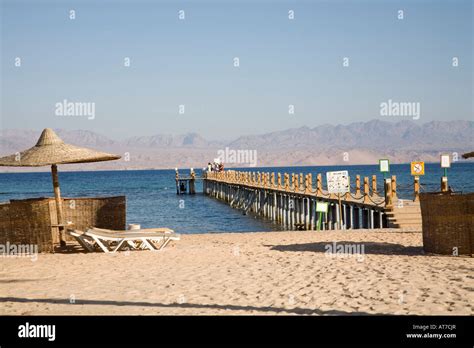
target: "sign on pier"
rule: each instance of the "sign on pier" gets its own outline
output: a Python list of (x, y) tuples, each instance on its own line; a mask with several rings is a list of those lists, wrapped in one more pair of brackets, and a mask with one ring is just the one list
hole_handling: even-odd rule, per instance
[(327, 188), (329, 193), (336, 193), (334, 194), (346, 193), (350, 191), (350, 188), (348, 171), (336, 171), (332, 172), (326, 172), (327, 182)]
[(413, 176), (417, 176), (424, 175), (425, 170), (424, 169), (424, 162), (420, 161), (414, 161), (416, 162), (411, 162), (411, 175)]
[(388, 173), (390, 171), (389, 168), (389, 160), (387, 159), (381, 159), (379, 160), (379, 164), (380, 172), (383, 173)]
[(441, 161), (440, 159), (441, 164), (441, 168), (450, 168), (450, 155), (448, 154), (442, 154), (441, 157)]
[(343, 225), (342, 220), (342, 208), (341, 199), (340, 195), (344, 193), (350, 192), (350, 187), (348, 171), (336, 171), (332, 172), (326, 172), (327, 180), (327, 184), (328, 192), (333, 194), (337, 194), (338, 198), (339, 206), (339, 226), (341, 230)]
[(328, 203), (326, 202), (317, 202), (316, 205), (316, 212), (328, 213)]
[(322, 217), (322, 213), (323, 213), (327, 214), (328, 210), (328, 203), (326, 202), (316, 202), (316, 212), (319, 212), (318, 222), (317, 229), (318, 231), (321, 230)]

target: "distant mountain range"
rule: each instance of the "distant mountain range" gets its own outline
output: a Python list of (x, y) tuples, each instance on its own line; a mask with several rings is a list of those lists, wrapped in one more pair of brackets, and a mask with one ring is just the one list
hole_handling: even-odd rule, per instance
[[(55, 130), (64, 141), (72, 144), (120, 154), (124, 157), (119, 161), (63, 166), (61, 170), (130, 169), (175, 168), (204, 167), (207, 163), (218, 156), (220, 151), (230, 150), (257, 151), (257, 166), (325, 165), (344, 164), (366, 164), (377, 163), (379, 158), (389, 158), (392, 163), (405, 163), (413, 160), (438, 161), (440, 152), (457, 152), (460, 158), (462, 153), (474, 150), (474, 121), (434, 121), (422, 124), (410, 121), (391, 122), (376, 120), (366, 122), (359, 122), (346, 125), (323, 125), (312, 128), (303, 127), (256, 135), (242, 136), (236, 139), (227, 141), (210, 141), (195, 133), (180, 135), (159, 134), (152, 136), (136, 136), (117, 141), (97, 133), (84, 130)], [(7, 129), (0, 132), (0, 156), (33, 147), (42, 130), (29, 130)], [(227, 160), (226, 167), (245, 167), (247, 163), (231, 163)], [(0, 168), (1, 171), (18, 171), (14, 168)]]

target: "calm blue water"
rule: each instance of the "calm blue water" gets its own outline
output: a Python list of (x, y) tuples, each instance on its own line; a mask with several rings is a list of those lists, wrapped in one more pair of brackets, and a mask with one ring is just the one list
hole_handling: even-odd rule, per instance
[[(174, 177), (174, 170), (147, 170), (143, 171), (65, 172), (59, 172), (59, 178), (63, 197), (79, 197), (125, 195), (127, 199), (127, 223), (138, 223), (145, 227), (165, 226), (182, 233), (261, 231), (281, 229), (276, 224), (248, 215), (244, 216), (241, 212), (202, 194), (202, 185), (198, 182), (196, 195), (176, 195)], [(0, 173), (0, 201), (35, 197), (52, 196), (51, 174), (47, 172), (40, 173)], [(282, 167), (278, 168), (253, 168), (244, 170), (289, 173), (312, 173), (314, 181), (317, 173), (322, 173), (325, 186), (325, 172), (336, 170), (349, 170), (349, 175), (353, 178), (357, 175), (370, 176), (378, 172), (378, 166), (359, 165), (355, 166)], [(448, 173), (449, 184), (455, 191), (474, 192), (474, 163), (453, 163)], [(408, 187), (412, 184), (409, 163), (399, 165), (391, 165), (391, 174), (397, 175), (398, 193), (403, 198), (411, 197), (412, 187)], [(426, 164), (425, 176), (421, 177), (421, 183), (425, 191), (439, 191), (439, 182), (443, 172), (438, 164)], [(380, 190), (383, 176), (379, 174), (377, 179)], [(180, 208), (180, 200), (184, 200), (184, 208)], [(183, 175), (189, 172), (182, 170)], [(197, 174), (201, 174), (198, 169)]]

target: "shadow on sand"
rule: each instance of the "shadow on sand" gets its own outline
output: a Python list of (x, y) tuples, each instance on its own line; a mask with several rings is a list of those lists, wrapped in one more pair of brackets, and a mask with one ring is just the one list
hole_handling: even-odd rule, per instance
[[(350, 241), (335, 241), (336, 245), (349, 246), (359, 245), (364, 246), (364, 254), (391, 255), (421, 256), (424, 256), (423, 248), (420, 246), (405, 246), (400, 244), (372, 242), (363, 242), (357, 243)], [(332, 246), (334, 242), (330, 241), (325, 242), (320, 242), (299, 244), (279, 245), (264, 245), (274, 250), (285, 252), (285, 251), (302, 252), (310, 252), (325, 253), (328, 249), (328, 245)]]
[[(375, 315), (365, 312), (349, 312), (337, 310), (331, 310), (325, 311), (317, 309), (295, 308), (262, 307), (235, 305), (202, 304), (192, 303), (169, 303), (169, 304), (139, 301), (135, 302), (131, 301), (90, 300), (76, 300), (74, 306), (83, 305), (94, 305), (117, 306), (135, 306), (140, 307), (163, 308), (201, 309), (211, 309), (231, 311), (243, 311), (267, 313), (282, 313), (306, 315)], [(59, 304), (71, 304), (67, 299), (32, 299), (12, 297), (0, 297), (0, 303), (12, 302), (21, 303), (36, 303)]]
[(68, 241), (66, 246), (64, 247), (60, 247), (59, 245), (55, 245), (54, 248), (54, 253), (61, 254), (76, 254), (78, 253), (83, 254), (87, 254), (88, 252), (78, 244), (76, 242), (72, 242)]
[(0, 279), (0, 284), (20, 283), (27, 282), (34, 282), (47, 280), (43, 278), (39, 278), (37, 279)]

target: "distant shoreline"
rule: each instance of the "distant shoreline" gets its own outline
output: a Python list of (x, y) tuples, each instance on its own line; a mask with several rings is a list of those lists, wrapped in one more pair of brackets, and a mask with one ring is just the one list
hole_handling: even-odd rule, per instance
[[(321, 167), (349, 167), (372, 166), (378, 166), (378, 163), (372, 163), (370, 164), (349, 164), (345, 165), (341, 164), (327, 165), (303, 165), (297, 166), (293, 165), (281, 166), (269, 166), (247, 167), (228, 167), (224, 170), (248, 170), (253, 171), (257, 169), (268, 168), (280, 169), (281, 168), (298, 168)], [(97, 169), (87, 170), (67, 169), (72, 165), (59, 165), (59, 172), (104, 172), (127, 171), (174, 171), (176, 168), (150, 168), (128, 169), (121, 168)], [(46, 166), (41, 168), (41, 170), (31, 170), (31, 167), (28, 168), (24, 167), (20, 170), (12, 170), (4, 171), (3, 168), (9, 168), (7, 167), (0, 168), (0, 174), (35, 173), (43, 173), (45, 172), (50, 173), (50, 166)], [(453, 165), (464, 164), (474, 164), (474, 159), (470, 159), (466, 160), (465, 159), (451, 164)], [(193, 168), (196, 170), (202, 170), (202, 168), (189, 166), (190, 167), (177, 168), (181, 171), (185, 171)], [(405, 163), (390, 163), (391, 166), (410, 165), (410, 161)], [(439, 164), (439, 162), (425, 162), (425, 164)]]

